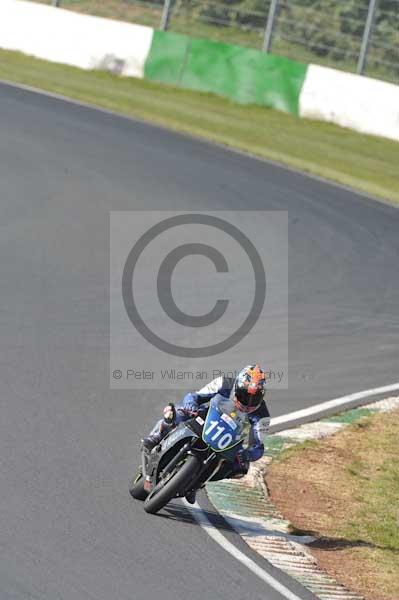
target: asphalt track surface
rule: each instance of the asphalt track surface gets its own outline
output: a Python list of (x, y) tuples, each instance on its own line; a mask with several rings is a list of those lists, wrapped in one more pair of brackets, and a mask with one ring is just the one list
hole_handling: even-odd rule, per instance
[[(169, 599), (275, 599), (281, 598), (209, 539), (179, 503), (159, 517), (145, 515), (140, 504), (130, 500), (127, 489), (140, 438), (158, 415), (161, 400), (150, 393), (138, 401), (129, 391), (110, 391), (108, 375), (108, 224), (109, 210), (265, 208), (289, 211), (290, 390), (270, 396), (271, 413), (275, 416), (347, 393), (396, 381), (398, 372), (399, 298), (399, 211), (336, 186), (208, 144), (139, 123), (0, 84), (1, 314), (1, 389), (0, 600)], [(229, 539), (244, 547), (235, 534), (227, 532)], [(299, 587), (276, 575), (304, 597)]]

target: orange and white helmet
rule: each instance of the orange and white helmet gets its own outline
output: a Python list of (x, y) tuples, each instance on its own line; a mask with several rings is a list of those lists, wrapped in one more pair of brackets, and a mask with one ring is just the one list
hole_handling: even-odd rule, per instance
[(250, 365), (241, 370), (236, 378), (234, 386), (236, 408), (242, 412), (249, 413), (253, 412), (261, 405), (265, 391), (265, 372), (257, 365)]

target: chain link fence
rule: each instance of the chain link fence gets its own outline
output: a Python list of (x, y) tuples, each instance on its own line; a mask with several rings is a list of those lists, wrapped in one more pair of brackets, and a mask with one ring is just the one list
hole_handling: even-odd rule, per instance
[(301, 61), (325, 65), (399, 83), (399, 0), (146, 0), (35, 0), (82, 12), (139, 23), (190, 35), (261, 49)]

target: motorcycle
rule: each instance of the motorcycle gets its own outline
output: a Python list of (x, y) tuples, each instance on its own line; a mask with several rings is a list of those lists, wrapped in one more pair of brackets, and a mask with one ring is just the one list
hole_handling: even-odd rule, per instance
[(155, 514), (175, 498), (184, 497), (188, 492), (204, 487), (206, 482), (224, 478), (229, 472), (229, 464), (233, 463), (244, 439), (245, 415), (236, 409), (232, 401), (218, 394), (206, 405), (200, 407), (198, 413), (194, 413), (192, 417), (176, 426), (151, 452), (142, 447), (142, 460), (136, 476), (128, 488), (133, 498), (144, 501), (144, 509), (147, 513)]

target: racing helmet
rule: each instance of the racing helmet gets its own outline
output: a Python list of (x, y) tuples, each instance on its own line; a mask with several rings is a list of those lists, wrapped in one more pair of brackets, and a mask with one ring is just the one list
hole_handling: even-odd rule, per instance
[(245, 413), (250, 413), (255, 411), (261, 404), (265, 393), (265, 372), (257, 365), (250, 365), (241, 370), (236, 378), (234, 386), (235, 404), (238, 410)]

